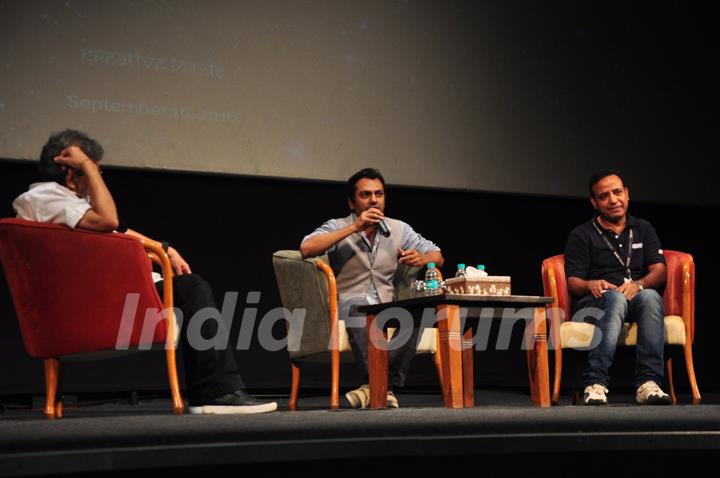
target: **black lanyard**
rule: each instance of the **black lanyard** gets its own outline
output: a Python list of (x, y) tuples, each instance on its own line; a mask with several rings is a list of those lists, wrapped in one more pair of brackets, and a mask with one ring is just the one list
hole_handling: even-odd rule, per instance
[(631, 227), (628, 236), (627, 252), (627, 256), (626, 261), (623, 261), (621, 257), (613, 243), (612, 243), (598, 226), (596, 223), (596, 220), (593, 220), (593, 225), (598, 233), (600, 234), (605, 242), (611, 250), (613, 254), (621, 266), (625, 268), (627, 279), (632, 280), (632, 278), (630, 266), (632, 253), (633, 239), (633, 230)]

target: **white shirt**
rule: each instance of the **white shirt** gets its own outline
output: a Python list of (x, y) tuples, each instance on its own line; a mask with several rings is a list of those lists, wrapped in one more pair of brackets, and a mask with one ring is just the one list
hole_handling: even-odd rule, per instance
[[(41, 182), (31, 184), (29, 190), (16, 198), (13, 202), (13, 206), (19, 218), (39, 222), (63, 224), (75, 228), (91, 206), (88, 199), (79, 197), (71, 190), (55, 182)], [(153, 271), (152, 276), (154, 282), (161, 280), (163, 276)]]
[(64, 224), (72, 228), (76, 226), (91, 207), (90, 202), (85, 198), (80, 198), (71, 190), (55, 182), (39, 182), (30, 185), (30, 189), (16, 198), (13, 202), (13, 206), (19, 218), (39, 222)]

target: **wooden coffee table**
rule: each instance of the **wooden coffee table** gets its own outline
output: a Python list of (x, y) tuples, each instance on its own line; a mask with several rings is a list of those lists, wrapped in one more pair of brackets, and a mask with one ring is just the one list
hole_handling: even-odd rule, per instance
[[(460, 308), (493, 308), (495, 312), (507, 309), (523, 309), (532, 308), (532, 317), (525, 329), (525, 342), (533, 345), (527, 349), (529, 382), (533, 405), (541, 407), (550, 407), (546, 305), (553, 302), (551, 297), (514, 295), (506, 296), (481, 296), (444, 294), (434, 296), (413, 298), (385, 303), (358, 307), (358, 311), (367, 314), (369, 386), (371, 394), (370, 407), (375, 409), (386, 408), (386, 399), (388, 387), (388, 366), (387, 341), (382, 326), (397, 312), (399, 308), (410, 313), (416, 327), (436, 326), (438, 330), (443, 380), (443, 394), (445, 406), (449, 408), (474, 407), (473, 353), (471, 320), (485, 320), (479, 317), (470, 317), (462, 324)], [(435, 314), (434, 324), (429, 324), (421, 318), (429, 312)], [(379, 326), (375, 321), (379, 317), (383, 323)]]

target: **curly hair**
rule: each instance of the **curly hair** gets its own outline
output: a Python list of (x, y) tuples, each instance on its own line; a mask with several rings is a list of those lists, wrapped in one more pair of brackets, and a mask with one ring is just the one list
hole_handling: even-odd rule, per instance
[(54, 160), (56, 156), (60, 155), (63, 150), (71, 146), (78, 146), (92, 161), (100, 161), (104, 153), (104, 149), (96, 140), (92, 139), (86, 134), (77, 130), (65, 129), (65, 130), (51, 134), (41, 151), (40, 160), (37, 173), (39, 181), (54, 181), (64, 186), (65, 174), (66, 169), (61, 165), (57, 164)]

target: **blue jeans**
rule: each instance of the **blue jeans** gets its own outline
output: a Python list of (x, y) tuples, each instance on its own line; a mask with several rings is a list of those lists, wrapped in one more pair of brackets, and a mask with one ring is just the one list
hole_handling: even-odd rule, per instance
[(609, 382), (608, 370), (612, 364), (623, 322), (637, 322), (638, 329), (634, 383), (636, 387), (651, 379), (661, 385), (664, 375), (664, 345), (665, 337), (663, 300), (659, 293), (652, 289), (646, 289), (639, 292), (632, 300), (628, 301), (619, 291), (607, 291), (597, 300), (590, 294), (576, 301), (574, 308), (575, 312), (586, 307), (601, 309), (602, 313), (595, 323), (596, 327), (592, 343), (597, 345), (589, 351), (587, 367), (583, 370), (583, 381), (585, 386), (597, 383), (607, 387)]

